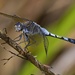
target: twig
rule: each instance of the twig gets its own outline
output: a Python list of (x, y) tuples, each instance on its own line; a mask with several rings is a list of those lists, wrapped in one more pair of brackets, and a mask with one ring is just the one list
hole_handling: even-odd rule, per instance
[(12, 56), (6, 59), (1, 59), (2, 61), (5, 60), (7, 61), (2, 65), (6, 65), (8, 61), (14, 57), (15, 56)]
[(44, 75), (55, 75), (51, 70), (50, 72), (50, 67), (47, 67), (39, 62), (36, 58), (32, 55), (31, 54), (28, 50), (24, 50), (15, 42), (5, 34), (4, 34), (0, 32), (0, 38), (3, 40), (17, 51), (20, 53), (18, 54), (20, 54), (33, 64), (38, 68), (46, 74)]

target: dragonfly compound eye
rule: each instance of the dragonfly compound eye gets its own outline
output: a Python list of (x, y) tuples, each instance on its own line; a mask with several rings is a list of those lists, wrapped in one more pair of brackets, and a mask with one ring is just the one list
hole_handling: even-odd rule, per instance
[(16, 31), (21, 31), (22, 29), (22, 24), (19, 22), (15, 24), (15, 27)]

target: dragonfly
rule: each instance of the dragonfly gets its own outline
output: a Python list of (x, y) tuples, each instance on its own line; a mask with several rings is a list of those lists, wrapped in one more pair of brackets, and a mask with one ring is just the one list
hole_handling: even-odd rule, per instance
[(46, 36), (50, 36), (56, 38), (69, 42), (75, 44), (75, 39), (65, 37), (54, 34), (50, 32), (46, 29), (40, 26), (40, 25), (33, 21), (29, 20), (28, 19), (19, 17), (14, 15), (15, 16), (10, 15), (0, 12), (0, 15), (3, 15), (10, 18), (14, 19), (16, 21), (15, 26), (16, 33), (17, 32), (22, 32), (19, 36), (14, 39), (19, 38), (17, 41), (20, 41), (22, 39), (22, 35), (24, 37), (25, 41), (23, 42), (28, 42), (28, 44), (24, 47), (27, 48), (30, 44), (30, 40), (32, 35), (40, 34), (41, 37), (42, 35), (44, 42), (44, 46), (46, 54), (47, 54), (48, 50), (48, 40)]

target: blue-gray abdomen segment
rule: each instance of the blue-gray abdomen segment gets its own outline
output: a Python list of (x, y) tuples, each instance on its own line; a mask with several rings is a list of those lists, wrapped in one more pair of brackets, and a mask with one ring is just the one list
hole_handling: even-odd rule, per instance
[(62, 37), (60, 38), (64, 40), (72, 43), (75, 44), (75, 39), (67, 38), (67, 39), (64, 37)]
[(46, 29), (41, 27), (40, 29), (41, 31), (40, 32), (44, 35), (46, 36), (50, 34), (49, 33)]
[(60, 39), (67, 41), (71, 43), (75, 44), (75, 39), (68, 38), (57, 35), (50, 33), (49, 36)]

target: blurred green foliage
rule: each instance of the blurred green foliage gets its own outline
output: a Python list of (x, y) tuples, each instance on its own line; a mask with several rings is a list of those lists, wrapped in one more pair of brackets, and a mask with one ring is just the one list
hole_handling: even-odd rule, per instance
[[(53, 24), (54, 27), (50, 27), (49, 24), (47, 28), (50, 32), (63, 36), (67, 36), (65, 35), (69, 34), (70, 30), (71, 32), (74, 27), (75, 21), (75, 4), (73, 5), (63, 14), (58, 22)], [(48, 54), (46, 57), (43, 45), (43, 42), (40, 43), (38, 47), (35, 47), (37, 48), (33, 50), (37, 50), (35, 52), (37, 56), (36, 58), (42, 63), (45, 64), (49, 64), (49, 62), (53, 60), (53, 59), (56, 55), (56, 54), (60, 52), (60, 49), (63, 45), (63, 43), (66, 43), (60, 40), (55, 39), (50, 37), (48, 37), (49, 43)], [(33, 73), (33, 74), (38, 75), (42, 75), (38, 73), (40, 72), (39, 71), (34, 65), (27, 61), (20, 72), (19, 73), (18, 75), (29, 75)]]

